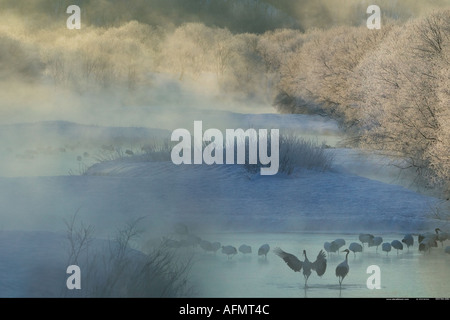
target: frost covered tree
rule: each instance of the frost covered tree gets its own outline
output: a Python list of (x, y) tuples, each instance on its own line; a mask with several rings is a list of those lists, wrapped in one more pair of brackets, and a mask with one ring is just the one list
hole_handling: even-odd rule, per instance
[(305, 34), (305, 43), (280, 66), (280, 92), (285, 96), (284, 100), (291, 104), (292, 112), (321, 114), (330, 116), (338, 120), (347, 127), (358, 121), (359, 111), (355, 106), (355, 99), (350, 88), (355, 82), (356, 75), (355, 71), (361, 60), (377, 46), (389, 31), (388, 27), (381, 32), (375, 33), (364, 27), (353, 27), (343, 26), (325, 30), (312, 30)]
[(401, 157), (406, 160), (404, 167), (414, 168), (426, 184), (448, 184), (448, 159), (450, 142), (446, 137), (450, 124), (448, 120), (449, 55), (450, 11), (437, 12), (425, 18), (412, 21), (403, 26), (395, 28), (381, 46), (360, 65), (360, 87), (356, 89), (362, 99), (361, 107), (363, 111), (360, 124), (363, 146), (383, 151), (392, 155)]
[(209, 65), (208, 57), (208, 51), (210, 50), (214, 35), (212, 29), (204, 26), (203, 24), (197, 23), (188, 23), (179, 27), (172, 33), (167, 36), (167, 38), (162, 47), (162, 54), (164, 58), (162, 62), (164, 70), (178, 74), (181, 81), (187, 75), (198, 75), (204, 71), (206, 66)]

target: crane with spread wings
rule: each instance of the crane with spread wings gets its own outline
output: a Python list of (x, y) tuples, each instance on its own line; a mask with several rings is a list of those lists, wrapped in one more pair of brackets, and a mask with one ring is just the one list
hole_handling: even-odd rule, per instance
[(287, 265), (295, 272), (300, 272), (303, 268), (303, 273), (305, 280), (305, 289), (307, 286), (307, 282), (313, 270), (316, 272), (319, 277), (320, 277), (325, 273), (327, 264), (326, 255), (321, 249), (319, 253), (314, 262), (309, 261), (306, 254), (306, 250), (303, 250), (303, 254), (305, 258), (304, 262), (300, 260), (294, 255), (286, 252), (279, 248), (275, 248), (274, 253), (284, 260)]

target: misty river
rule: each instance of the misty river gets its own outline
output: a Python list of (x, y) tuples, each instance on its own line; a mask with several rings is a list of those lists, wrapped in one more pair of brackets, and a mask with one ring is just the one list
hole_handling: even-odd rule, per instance
[[(405, 248), (397, 254), (395, 248), (387, 254), (379, 248), (365, 246), (362, 253), (349, 252), (348, 259), (350, 270), (340, 289), (335, 272), (336, 266), (345, 259), (345, 253), (327, 255), (327, 270), (320, 279), (314, 271), (309, 278), (307, 288), (305, 288), (303, 274), (292, 270), (277, 256), (271, 251), (276, 247), (293, 254), (303, 261), (301, 251), (306, 250), (309, 260), (314, 261), (324, 242), (342, 238), (346, 240), (346, 244), (341, 250), (348, 247), (351, 242), (359, 242), (357, 234), (283, 233), (240, 233), (236, 234), (212, 234), (203, 236), (215, 241), (220, 241), (225, 245), (232, 244), (237, 248), (244, 243), (252, 247), (252, 253), (245, 255), (239, 252), (231, 260), (219, 250), (216, 254), (204, 252), (195, 248), (194, 264), (191, 273), (191, 280), (195, 297), (278, 297), (282, 298), (301, 297), (338, 298), (381, 297), (385, 298), (404, 297), (418, 298), (422, 297), (435, 298), (450, 297), (449, 274), (450, 255), (444, 253), (442, 247), (434, 248), (428, 253), (418, 252), (417, 243), (408, 249)], [(367, 268), (372, 265), (379, 265), (381, 289), (368, 289), (367, 281), (371, 273), (367, 273)], [(264, 243), (270, 244), (271, 249), (266, 258), (257, 255), (258, 247)], [(402, 240), (403, 234), (382, 234), (384, 241), (390, 242), (395, 239)]]

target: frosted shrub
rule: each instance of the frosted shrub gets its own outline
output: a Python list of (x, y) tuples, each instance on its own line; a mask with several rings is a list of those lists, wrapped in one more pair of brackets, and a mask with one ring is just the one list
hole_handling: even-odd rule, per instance
[(320, 144), (312, 140), (307, 140), (293, 134), (288, 135), (282, 135), (280, 139), (280, 171), (289, 174), (291, 174), (295, 167), (310, 169), (315, 169), (321, 171), (325, 171), (330, 169), (333, 161), (334, 156), (324, 143)]
[[(301, 168), (311, 170), (326, 171), (330, 169), (332, 165), (334, 157), (333, 153), (324, 143), (320, 144), (316, 141), (312, 140), (308, 140), (294, 133), (282, 133), (279, 138), (279, 168), (278, 172), (284, 173), (288, 175), (292, 174), (295, 168)], [(259, 168), (263, 165), (259, 164), (248, 164), (248, 160), (244, 166), (248, 172), (253, 173), (259, 172)]]
[(169, 250), (162, 245), (154, 248), (147, 254), (133, 248), (134, 244), (141, 233), (139, 222), (143, 219), (136, 219), (118, 231), (114, 238), (99, 246), (94, 246), (93, 228), (76, 222), (76, 215), (70, 222), (66, 223), (67, 229), (67, 238), (69, 242), (69, 258), (68, 263), (78, 265), (83, 272), (81, 282), (84, 289), (77, 292), (70, 292), (66, 289), (62, 290), (64, 296), (101, 297), (174, 297), (187, 296), (190, 292), (191, 288), (188, 281), (188, 274), (193, 261), (191, 256), (182, 256), (175, 251)]

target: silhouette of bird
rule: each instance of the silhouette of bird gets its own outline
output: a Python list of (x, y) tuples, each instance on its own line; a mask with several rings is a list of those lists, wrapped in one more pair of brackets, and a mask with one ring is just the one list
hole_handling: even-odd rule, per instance
[(390, 243), (386, 242), (382, 244), (382, 251), (386, 252), (386, 255), (389, 255), (387, 254), (391, 251), (392, 247)]
[(423, 233), (418, 235), (419, 251), (425, 252), (429, 251), (433, 247), (438, 247), (437, 243), (440, 229), (436, 228), (434, 233), (430, 232)]
[(341, 287), (342, 283), (342, 282), (347, 275), (349, 271), (348, 259), (348, 255), (350, 251), (347, 249), (346, 249), (341, 252), (346, 252), (345, 260), (339, 264), (336, 268), (335, 273), (338, 278), (340, 287)]
[(338, 245), (335, 241), (330, 242), (325, 242), (324, 244), (324, 248), (327, 252), (328, 253), (335, 253), (339, 250)]
[(398, 240), (393, 240), (391, 243), (391, 245), (393, 248), (397, 250), (397, 255), (399, 250), (403, 250), (403, 244)]
[(258, 256), (260, 256), (264, 255), (266, 259), (267, 257), (267, 255), (270, 249), (270, 246), (267, 244), (263, 244), (258, 250)]
[(324, 244), (324, 248), (327, 253), (331, 253), (331, 243), (329, 242), (325, 242)]
[(307, 282), (312, 272), (313, 269), (317, 274), (320, 278), (324, 274), (326, 270), (327, 262), (325, 253), (321, 249), (316, 259), (313, 263), (309, 261), (306, 254), (306, 250), (303, 250), (303, 254), (305, 258), (304, 262), (300, 260), (294, 255), (286, 252), (279, 248), (275, 248), (274, 253), (284, 260), (287, 265), (295, 272), (300, 272), (303, 268), (303, 273), (305, 280), (305, 289), (307, 286)]
[(343, 239), (339, 238), (340, 239), (334, 239), (336, 240), (332, 241), (332, 246), (335, 245), (337, 246), (337, 250), (339, 253), (339, 249), (345, 245), (346, 243), (347, 242)]
[(439, 231), (442, 231), (438, 228), (436, 228), (434, 233), (430, 232), (423, 233), (418, 235), (418, 241), (419, 245), (425, 238), (428, 238), (437, 242), (438, 238)]
[(211, 252), (215, 251), (213, 249), (212, 243), (206, 240), (201, 240), (199, 244), (200, 247), (206, 252)]
[(443, 243), (449, 238), (449, 234), (446, 232), (442, 232), (438, 227), (439, 232), (437, 236), (437, 240), (440, 242), (441, 242), (441, 247), (443, 247)]
[(376, 252), (377, 252), (379, 245), (382, 244), (383, 240), (383, 238), (379, 236), (375, 237), (373, 237), (370, 241), (369, 239), (368, 247), (371, 247), (376, 246)]
[(243, 244), (238, 248), (239, 252), (240, 252), (244, 254), (250, 254), (252, 251), (251, 247), (248, 245)]
[(226, 246), (222, 246), (222, 253), (226, 254), (228, 259), (230, 259), (235, 255), (237, 254), (237, 250), (234, 246), (228, 245)]
[(364, 243), (368, 243), (375, 237), (371, 234), (359, 234), (359, 239), (363, 246), (364, 248)]
[(426, 237), (421, 240), (419, 244), (419, 251), (425, 252), (430, 251), (431, 247), (435, 247), (439, 246), (437, 244), (436, 238), (432, 236), (433, 237)]
[(212, 249), (214, 253), (215, 253), (222, 247), (220, 242), (213, 242), (212, 245)]
[(349, 246), (349, 250), (353, 252), (355, 257), (356, 257), (356, 252), (362, 252), (363, 248), (361, 244), (355, 242), (351, 242)]
[(407, 247), (407, 248), (409, 252), (409, 247), (414, 245), (414, 239), (412, 235), (410, 234), (406, 234), (402, 240), (402, 241)]
[(200, 237), (193, 234), (188, 234), (184, 236), (184, 239), (180, 240), (181, 246), (184, 247), (191, 247), (189, 246), (195, 247), (200, 244), (201, 240), (202, 240)]
[(199, 244), (200, 247), (206, 252), (211, 252), (215, 253), (222, 247), (220, 243), (221, 242), (215, 242), (211, 243), (210, 241), (205, 240), (201, 240)]
[(330, 243), (329, 248), (330, 252), (337, 252), (339, 255), (339, 249), (346, 244), (344, 239), (335, 239)]

